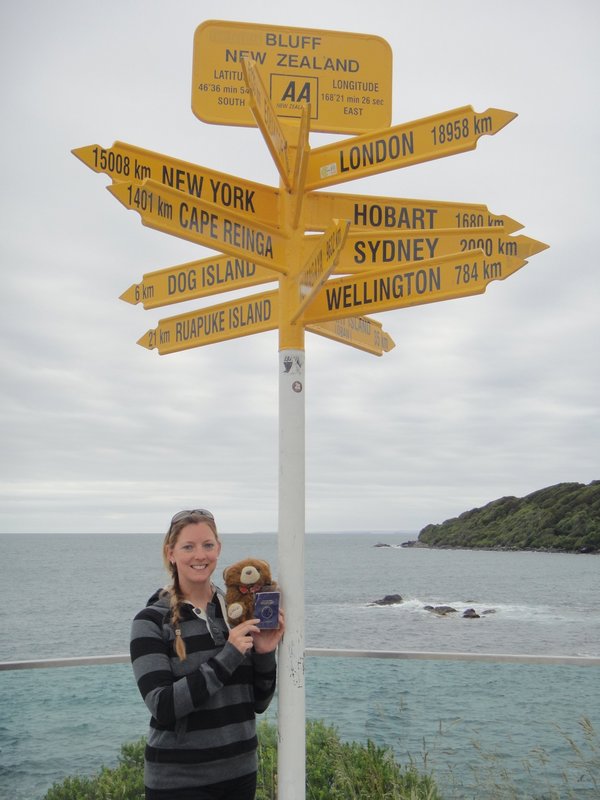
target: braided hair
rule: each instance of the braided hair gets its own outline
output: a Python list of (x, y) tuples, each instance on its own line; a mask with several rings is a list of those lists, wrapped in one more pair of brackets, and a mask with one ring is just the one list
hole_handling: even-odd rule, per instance
[(182, 613), (182, 607), (185, 600), (180, 584), (176, 565), (169, 559), (169, 552), (175, 545), (182, 529), (187, 525), (201, 522), (206, 524), (213, 532), (217, 541), (219, 540), (216, 524), (213, 517), (205, 515), (197, 511), (191, 511), (183, 517), (176, 515), (177, 521), (171, 524), (163, 542), (163, 562), (173, 582), (164, 588), (164, 593), (170, 597), (171, 622), (175, 631), (175, 650), (180, 660), (185, 660), (187, 656), (185, 643), (181, 634), (180, 624)]

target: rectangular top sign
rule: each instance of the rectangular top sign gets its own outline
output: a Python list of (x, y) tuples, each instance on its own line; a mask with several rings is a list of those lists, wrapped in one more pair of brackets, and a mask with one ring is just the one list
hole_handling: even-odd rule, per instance
[(192, 111), (202, 121), (226, 125), (255, 126), (243, 74), (241, 58), (249, 58), (256, 62), (278, 117), (299, 120), (304, 104), (311, 104), (311, 130), (340, 133), (359, 133), (388, 127), (391, 121), (392, 103), (392, 50), (382, 37), (363, 34), (247, 23), (209, 20), (201, 24), (195, 31), (193, 52)]

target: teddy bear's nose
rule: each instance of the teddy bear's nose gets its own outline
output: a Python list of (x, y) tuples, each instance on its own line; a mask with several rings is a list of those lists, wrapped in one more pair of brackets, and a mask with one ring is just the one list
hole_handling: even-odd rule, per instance
[(243, 583), (248, 584), (256, 582), (260, 576), (259, 571), (255, 567), (250, 565), (244, 568), (241, 573), (241, 579)]

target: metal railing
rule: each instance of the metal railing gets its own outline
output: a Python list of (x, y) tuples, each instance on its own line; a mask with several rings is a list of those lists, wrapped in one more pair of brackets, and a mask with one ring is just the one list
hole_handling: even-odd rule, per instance
[[(557, 655), (513, 654), (407, 651), (366, 650), (307, 648), (304, 654), (309, 657), (334, 657), (445, 661), (532, 664), (541, 665), (600, 666), (600, 657), (571, 656)], [(116, 654), (112, 655), (40, 659), (0, 662), (0, 671), (32, 669), (129, 663), (130, 659), (129, 654)]]
[[(449, 797), (494, 797), (478, 790), (498, 780), (509, 788), (528, 786), (532, 796), (547, 796), (548, 786), (561, 798), (563, 786), (576, 786), (580, 798), (597, 798), (597, 739), (587, 739), (600, 719), (597, 686), (599, 656), (583, 656), (474, 652), (328, 649), (306, 647), (306, 719), (322, 720), (342, 731), (344, 740), (360, 742), (367, 740), (392, 749), (399, 763), (420, 759)], [(2, 772), (9, 796), (19, 799), (43, 796), (33, 777), (25, 787), (17, 766), (27, 759), (28, 767), (53, 764), (47, 783), (64, 779), (64, 774), (79, 772), (83, 762), (90, 772), (118, 759), (119, 741), (136, 741), (147, 724), (147, 711), (140, 702), (127, 653), (8, 661), (0, 662), (7, 717), (1, 755), (9, 770)], [(78, 724), (76, 739), (65, 756), (61, 743), (43, 733), (68, 726)], [(28, 753), (19, 734), (34, 719), (37, 739), (31, 739)], [(44, 706), (43, 725), (38, 729), (40, 696), (45, 698), (48, 681), (53, 690)], [(111, 665), (111, 693), (108, 697), (103, 667)], [(47, 674), (30, 672), (60, 667), (75, 668)], [(552, 763), (537, 759), (551, 751)], [(279, 709), (276, 702), (272, 713), (276, 719)], [(585, 671), (566, 667), (593, 667)], [(504, 745), (497, 754), (498, 741)]]

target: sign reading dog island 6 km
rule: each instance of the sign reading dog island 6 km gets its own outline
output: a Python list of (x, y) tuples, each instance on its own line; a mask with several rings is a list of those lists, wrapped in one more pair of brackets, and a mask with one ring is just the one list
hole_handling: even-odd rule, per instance
[(250, 59), (256, 63), (278, 117), (296, 119), (301, 117), (303, 105), (310, 104), (311, 112), (310, 128), (314, 131), (357, 133), (388, 127), (391, 121), (392, 101), (392, 53), (389, 44), (379, 36), (314, 29), (306, 29), (212, 20), (202, 23), (196, 30), (194, 39), (192, 101), (193, 114), (205, 122), (229, 125), (256, 126), (242, 68), (242, 58)]

